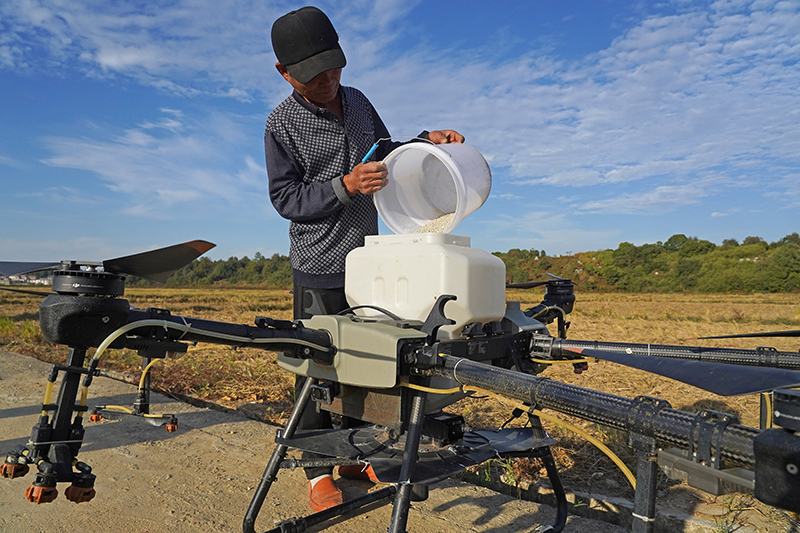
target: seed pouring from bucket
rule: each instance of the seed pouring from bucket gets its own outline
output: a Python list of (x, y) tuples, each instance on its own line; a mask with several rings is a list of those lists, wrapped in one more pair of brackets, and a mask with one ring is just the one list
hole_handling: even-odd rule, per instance
[[(491, 172), (485, 159), (474, 147), (460, 143), (434, 145), (425, 143), (408, 143), (391, 152), (384, 160), (388, 170), (388, 185), (375, 194), (376, 207), (386, 226), (395, 234), (408, 234), (422, 232), (451, 233), (463, 219), (483, 205), (491, 190)], [(449, 224), (442, 228), (441, 221), (450, 218)]]

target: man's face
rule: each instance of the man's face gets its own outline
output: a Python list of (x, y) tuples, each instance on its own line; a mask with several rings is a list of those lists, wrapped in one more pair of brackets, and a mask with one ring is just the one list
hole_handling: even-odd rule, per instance
[(341, 68), (328, 70), (323, 72), (308, 82), (306, 83), (301, 83), (292, 77), (283, 65), (276, 63), (276, 67), (281, 74), (292, 86), (298, 93), (311, 103), (320, 107), (326, 107), (326, 105), (336, 98), (340, 84)]

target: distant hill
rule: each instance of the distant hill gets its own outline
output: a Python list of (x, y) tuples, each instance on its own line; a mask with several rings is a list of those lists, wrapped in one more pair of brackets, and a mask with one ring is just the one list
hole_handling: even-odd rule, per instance
[[(637, 246), (623, 241), (616, 249), (577, 253), (567, 256), (548, 256), (544, 250), (530, 250), (512, 249), (507, 252), (493, 254), (505, 261), (509, 283), (548, 279), (547, 273), (574, 280), (583, 291), (658, 292), (790, 292), (800, 290), (800, 235), (793, 233), (776, 242), (768, 243), (759, 237), (748, 237), (741, 243), (734, 239), (727, 239), (720, 245), (680, 234), (671, 236), (667, 241)], [(258, 253), (252, 258), (232, 258), (214, 261), (202, 257), (180, 270), (168, 280), (167, 286), (251, 286), (286, 289), (292, 288), (292, 272), (288, 257), (276, 253), (268, 258)], [(129, 286), (148, 286), (148, 281), (132, 278)]]
[(548, 257), (543, 251), (512, 249), (505, 253), (495, 253), (506, 263), (508, 283), (545, 279), (548, 273), (571, 279), (579, 285), (581, 291), (662, 292), (791, 292), (800, 289), (800, 236), (795, 232), (776, 242), (770, 244), (758, 237), (747, 237), (741, 244), (733, 239), (726, 240), (719, 246), (708, 241), (680, 234), (671, 236), (667, 241), (637, 246), (623, 241), (615, 250), (577, 253), (569, 256)]

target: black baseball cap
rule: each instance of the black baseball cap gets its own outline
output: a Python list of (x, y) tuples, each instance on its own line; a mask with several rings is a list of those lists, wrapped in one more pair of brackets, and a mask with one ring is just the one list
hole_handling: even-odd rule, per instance
[(338, 36), (331, 22), (323, 12), (315, 7), (304, 7), (281, 17), (274, 22), (271, 33), (272, 46), (279, 63), (285, 66), (291, 76), (301, 83), (306, 83), (324, 71), (337, 68), (343, 68), (346, 64), (346, 59), (338, 41)]

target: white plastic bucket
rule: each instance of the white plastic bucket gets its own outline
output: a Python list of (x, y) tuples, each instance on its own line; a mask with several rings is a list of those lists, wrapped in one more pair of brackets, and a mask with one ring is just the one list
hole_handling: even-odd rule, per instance
[(388, 168), (388, 185), (374, 195), (378, 213), (388, 228), (396, 234), (408, 234), (418, 232), (441, 217), (453, 213), (452, 219), (446, 228), (434, 229), (430, 232), (450, 233), (467, 216), (482, 206), (488, 197), (491, 187), (491, 172), (485, 159), (474, 147), (460, 143), (433, 145), (422, 141), (407, 144), (391, 152), (383, 161)]

